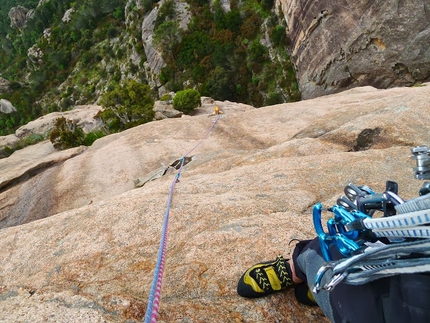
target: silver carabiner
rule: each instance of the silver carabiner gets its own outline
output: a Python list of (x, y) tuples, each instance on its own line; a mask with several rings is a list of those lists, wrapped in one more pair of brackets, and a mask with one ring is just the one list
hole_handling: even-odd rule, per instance
[(326, 284), (321, 288), (328, 291), (330, 291), (341, 282), (345, 279), (344, 278), (349, 274), (345, 271), (342, 273), (338, 273), (333, 276), (329, 283)]
[(337, 273), (333, 275), (329, 282), (322, 286), (321, 285), (322, 278), (329, 269), (333, 269), (337, 266), (335, 262), (331, 262), (329, 263), (324, 264), (326, 265), (321, 266), (316, 275), (314, 282), (314, 286), (312, 290), (313, 294), (318, 294), (319, 291), (324, 290), (330, 291), (341, 282), (345, 279), (348, 274), (347, 271), (345, 271), (341, 273)]
[(316, 294), (322, 289), (324, 289), (324, 286), (321, 287), (321, 283), (322, 279), (325, 274), (329, 269), (333, 269), (335, 267), (335, 263), (329, 262), (320, 267), (315, 277), (314, 282), (314, 286), (312, 290), (313, 293)]

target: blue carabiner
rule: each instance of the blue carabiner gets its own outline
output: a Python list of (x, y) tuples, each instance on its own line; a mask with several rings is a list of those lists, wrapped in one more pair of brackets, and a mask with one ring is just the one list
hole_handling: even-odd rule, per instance
[[(335, 207), (331, 209), (335, 214), (335, 218), (330, 218), (327, 222), (328, 234), (324, 231), (321, 221), (322, 203), (317, 203), (313, 208), (313, 219), (315, 230), (319, 239), (322, 256), (327, 262), (332, 260), (329, 249), (334, 244), (343, 256), (347, 257), (361, 248), (354, 240), (359, 235), (359, 231), (346, 231), (345, 225), (355, 220), (355, 216), (350, 213), (342, 207)], [(362, 214), (358, 214), (358, 216), (362, 216)]]
[(329, 254), (328, 236), (325, 232), (322, 225), (321, 220), (322, 203), (318, 203), (314, 205), (312, 214), (313, 218), (314, 227), (317, 235), (319, 239), (321, 251), (323, 256), (326, 261), (330, 261), (331, 259), (330, 252)]
[(336, 205), (331, 208), (334, 214), (334, 221), (336, 224), (337, 232), (343, 236), (352, 240), (356, 240), (362, 231), (356, 230), (351, 231), (346, 229), (349, 224), (361, 218), (371, 218), (368, 215), (357, 210), (349, 211), (342, 206)]
[(350, 257), (353, 253), (358, 251), (361, 247), (361, 246), (356, 243), (356, 242), (339, 234), (335, 236), (334, 242), (337, 248), (341, 254), (345, 257)]

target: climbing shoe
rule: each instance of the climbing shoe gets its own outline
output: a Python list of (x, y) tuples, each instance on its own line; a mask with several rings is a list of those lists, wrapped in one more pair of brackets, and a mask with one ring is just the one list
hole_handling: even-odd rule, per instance
[(248, 269), (242, 276), (239, 281), (237, 288), (237, 292), (240, 296), (248, 298), (255, 298), (268, 295), (279, 291), (284, 290), (288, 287), (296, 285), (293, 281), (290, 267), (286, 260), (280, 255), (275, 259), (277, 260), (257, 264)]
[(298, 302), (305, 305), (312, 306), (317, 306), (317, 304), (314, 297), (307, 284), (305, 283), (301, 283), (296, 286), (295, 291), (295, 296)]

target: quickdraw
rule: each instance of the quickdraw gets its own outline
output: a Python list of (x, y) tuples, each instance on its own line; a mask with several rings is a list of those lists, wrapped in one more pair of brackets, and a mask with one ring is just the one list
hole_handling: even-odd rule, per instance
[[(372, 193), (352, 196), (338, 198), (338, 204), (326, 210), (333, 212), (333, 217), (329, 218), (326, 225), (328, 232), (324, 231), (321, 221), (321, 215), (323, 208), (320, 202), (313, 207), (313, 221), (315, 229), (320, 241), (323, 256), (326, 261), (331, 261), (330, 247), (335, 246), (343, 256), (349, 257), (362, 251), (366, 242), (373, 242), (380, 238), (386, 237), (393, 242), (401, 242), (405, 238), (430, 238), (430, 227), (424, 226), (430, 223), (430, 194), (405, 202), (394, 192), (388, 190), (381, 194)], [(397, 211), (411, 210), (407, 204), (411, 204), (425, 209), (401, 214), (391, 215)], [(384, 212), (384, 217), (375, 218), (371, 216), (376, 209)], [(345, 192), (361, 190), (352, 184), (345, 187)], [(387, 182), (387, 187), (393, 187), (392, 182)]]
[(360, 250), (361, 246), (359, 242), (356, 241), (362, 232), (362, 230), (347, 231), (347, 225), (352, 222), (362, 217), (367, 217), (369, 216), (358, 211), (354, 212), (350, 212), (340, 206), (334, 206), (329, 210), (334, 213), (334, 217), (329, 219), (327, 222), (328, 233), (325, 232), (321, 222), (322, 204), (318, 203), (313, 208), (313, 220), (315, 229), (320, 242), (321, 249), (323, 256), (326, 261), (331, 261), (332, 257), (330, 253), (330, 248), (335, 245), (339, 251), (343, 256), (348, 257)]
[[(323, 228), (321, 221), (322, 206), (319, 202), (313, 209), (313, 220), (315, 229), (320, 242), (322, 256), (328, 262), (320, 268), (314, 280), (313, 292), (317, 293), (321, 290), (330, 291), (341, 282), (352, 284), (363, 284), (384, 277), (404, 273), (413, 273), (430, 272), (430, 182), (425, 182), (419, 191), (420, 197), (405, 202), (398, 194), (398, 186), (396, 182), (387, 181), (385, 192), (377, 194), (367, 186), (357, 186), (351, 183), (345, 187), (344, 194), (337, 200), (337, 204), (326, 210), (334, 214), (327, 222), (327, 233)], [(430, 150), (425, 146), (419, 146), (412, 149), (412, 158), (416, 160), (418, 166), (414, 168), (415, 179), (430, 179)], [(331, 252), (334, 247), (344, 258), (334, 261)], [(383, 217), (372, 217), (376, 211), (383, 212)], [(326, 283), (322, 284), (322, 277), (326, 277)]]
[[(430, 207), (427, 209), (388, 217), (372, 218), (368, 215), (357, 210), (348, 211), (343, 206), (334, 206), (329, 209), (335, 215), (327, 221), (328, 234), (324, 231), (321, 222), (322, 205), (318, 203), (313, 207), (313, 221), (320, 243), (322, 255), (327, 262), (318, 272), (315, 278), (313, 292), (317, 293), (322, 289), (330, 291), (338, 284), (343, 281), (352, 284), (363, 283), (386, 276), (409, 271), (416, 273), (430, 271), (430, 227), (425, 225), (430, 223)], [(334, 262), (330, 250), (334, 246), (345, 258)], [(322, 278), (330, 271), (330, 280), (325, 285), (321, 284)], [(430, 205), (430, 194), (420, 198), (425, 205)], [(388, 238), (393, 244), (386, 245), (379, 241), (378, 238)], [(411, 243), (405, 238), (425, 238)]]

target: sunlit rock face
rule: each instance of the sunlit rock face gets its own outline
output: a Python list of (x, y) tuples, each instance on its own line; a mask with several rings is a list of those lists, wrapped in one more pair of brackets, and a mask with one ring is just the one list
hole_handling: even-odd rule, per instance
[(292, 44), (291, 53), (296, 69), (302, 95), (306, 99), (337, 92), (354, 87), (368, 85), (378, 88), (387, 88), (397, 86), (408, 86), (430, 80), (430, 29), (429, 2), (425, 0), (387, 1), (371, 1), (365, 0), (351, 1), (341, 0), (327, 1), (281, 0), (282, 9), (288, 25), (288, 33)]
[(397, 181), (400, 196), (406, 199), (417, 197), (422, 182), (413, 178), (415, 162), (410, 158), (412, 146), (429, 145), (430, 121), (428, 103), (430, 83), (420, 87), (380, 90), (370, 87), (361, 87), (311, 100), (256, 109), (231, 102), (220, 103), (221, 119), (212, 114), (217, 103), (207, 99), (194, 115), (156, 121), (98, 139), (92, 146), (56, 151), (48, 140), (16, 151), (11, 156), (0, 160), (0, 313), (4, 322), (141, 322), (146, 310), (170, 188), (178, 170), (171, 167), (161, 175), (136, 189), (134, 180), (146, 176), (191, 152), (175, 186), (170, 207), (166, 257), (158, 322), (326, 322), (318, 308), (309, 308), (296, 303), (293, 290), (256, 300), (245, 300), (236, 294), (237, 281), (246, 269), (257, 262), (274, 259), (279, 253), (289, 258), (294, 246), (291, 239), (309, 239), (315, 236), (311, 215), (312, 206), (319, 201), (327, 208), (334, 204), (349, 182), (370, 186), (375, 192), (383, 192), (387, 180)]

